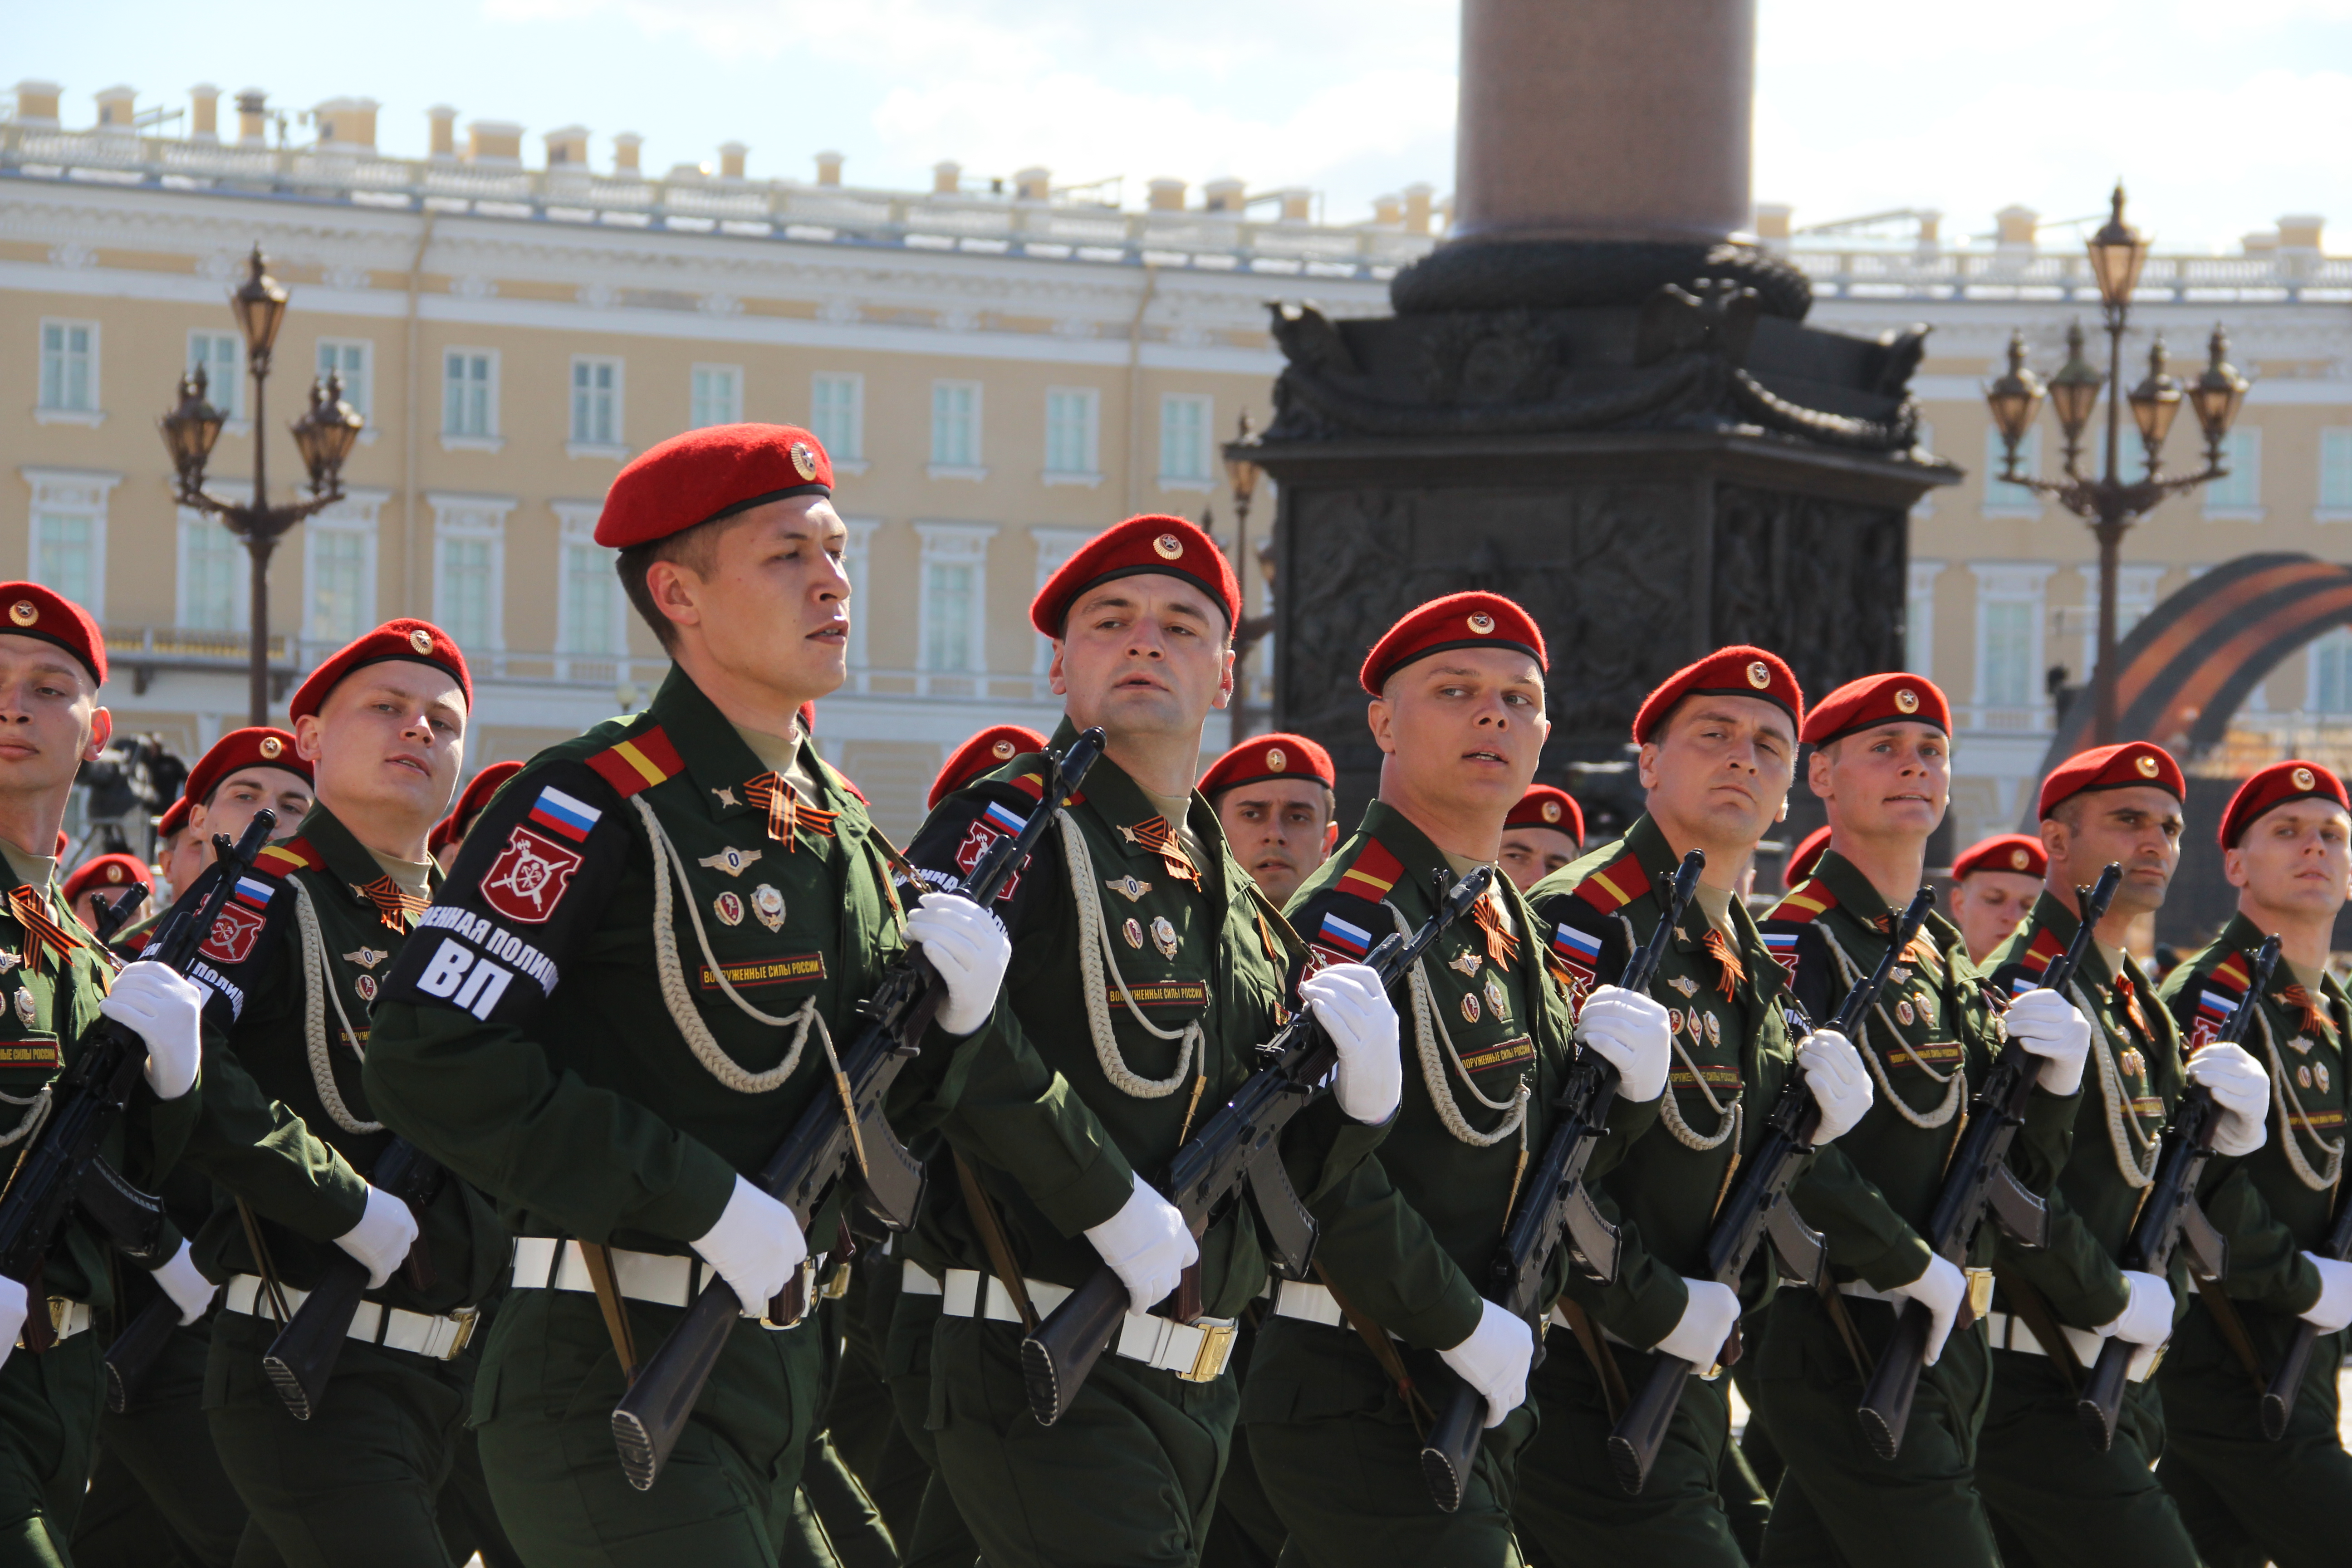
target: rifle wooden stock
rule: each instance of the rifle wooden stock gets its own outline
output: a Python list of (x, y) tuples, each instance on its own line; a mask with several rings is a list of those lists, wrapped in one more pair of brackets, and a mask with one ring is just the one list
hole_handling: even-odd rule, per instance
[(182, 1309), (168, 1293), (160, 1293), (144, 1306), (109, 1348), (104, 1358), (107, 1409), (119, 1415), (138, 1405), (155, 1365), (181, 1321)]

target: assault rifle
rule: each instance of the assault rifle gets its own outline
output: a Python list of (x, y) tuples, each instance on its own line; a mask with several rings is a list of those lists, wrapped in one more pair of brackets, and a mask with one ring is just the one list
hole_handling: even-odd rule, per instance
[[(2321, 1331), (2310, 1322), (2302, 1322), (2260, 1400), (2260, 1424), (2263, 1438), (2275, 1442), (2284, 1436)], [(2319, 1255), (2340, 1263), (2352, 1258), (2352, 1201), (2342, 1205)]]
[(111, 901), (100, 899), (96, 905), (92, 933), (101, 944), (108, 943), (131, 920), (149, 896), (149, 889), (142, 885), (135, 885)]
[[(1254, 1200), (1280, 1274), (1293, 1280), (1306, 1278), (1318, 1237), (1318, 1224), (1297, 1196), (1281, 1162), (1279, 1145), (1283, 1130), (1330, 1075), (1338, 1060), (1337, 1049), (1309, 1007), (1303, 1006), (1257, 1050), (1265, 1062), (1172, 1158), (1166, 1194), (1196, 1240), (1234, 1206), (1245, 1187)], [(1103, 1265), (1049, 1315), (1021, 1343), (1021, 1359), (1032, 1413), (1040, 1425), (1052, 1426), (1064, 1414), (1131, 1307), (1128, 1289), (1115, 1271)], [(1362, 961), (1376, 972), (1384, 991), (1400, 981), (1442, 931), (1485, 896), (1496, 873), (1483, 865), (1452, 885), (1431, 917), (1410, 936), (1392, 931)]]
[[(1968, 1121), (1932, 1211), (1925, 1240), (1937, 1254), (1963, 1268), (1979, 1226), (1988, 1215), (2019, 1245), (2037, 1250), (2048, 1244), (2047, 1207), (2009, 1172), (2006, 1157), (2038, 1079), (2041, 1060), (2012, 1039), (2000, 1052), (1967, 1110)], [(1874, 1450), (1889, 1461), (1898, 1456), (1926, 1357), (1932, 1311), (1916, 1301), (1906, 1301), (1897, 1311), (1892, 1333), (1864, 1389), (1857, 1415)], [(2121, 865), (2110, 862), (2093, 887), (2075, 889), (2081, 921), (2071, 943), (2043, 972), (2036, 988), (2063, 993), (2092, 947), (2095, 930), (2121, 880)], [(1986, 1306), (1971, 1292), (1956, 1313), (1953, 1332), (1967, 1329)]]
[[(1737, 1289), (1758, 1247), (1769, 1238), (1783, 1277), (1819, 1291), (1828, 1286), (1823, 1239), (1806, 1226), (1787, 1194), (1812, 1153), (1822, 1114), (1801, 1069), (1792, 1074), (1769, 1115), (1765, 1140), (1744, 1163), (1739, 1184), (1722, 1208), (1707, 1244), (1707, 1279)], [(1634, 1396), (1608, 1439), (1610, 1459), (1621, 1486), (1629, 1496), (1640, 1493), (1662, 1445), (1694, 1363), (1661, 1354), (1642, 1391)], [(1868, 976), (1850, 989), (1828, 1026), (1859, 1046), (1860, 1030), (1934, 904), (1934, 889), (1923, 887), (1900, 917), (1884, 955)], [(1788, 1008), (1803, 1032), (1812, 1033), (1812, 1023), (1791, 997)], [(1737, 1358), (1737, 1328), (1723, 1363)]]
[[(2228, 1238), (2211, 1224), (2196, 1199), (2197, 1186), (2210, 1158), (2222, 1111), (2208, 1088), (2193, 1084), (2186, 1089), (2162, 1140), (2155, 1177), (2142, 1201), (2123, 1255), (2122, 1267), (2166, 1278), (2176, 1251), (2186, 1246), (2192, 1272), (2208, 1287), (2218, 1289), (2229, 1271)], [(2077, 1410), (2086, 1434), (2102, 1452), (2111, 1448), (2131, 1361), (2137, 1346), (2112, 1336), (2104, 1342), (2078, 1398)], [(2279, 959), (2280, 938), (2268, 937), (2254, 959), (2251, 984), (2216, 1039), (2221, 1043), (2241, 1044), (2259, 1008), (2260, 995)]]
[[(755, 1177), (761, 1189), (785, 1205), (804, 1233), (844, 1181), (855, 1181), (862, 1205), (894, 1232), (911, 1226), (925, 1184), (922, 1165), (903, 1145), (887, 1122), (885, 1101), (898, 1074), (919, 1052), (919, 1040), (948, 997), (935, 970), (917, 946), (894, 964), (862, 1007), (866, 1021), (839, 1059), (833, 1093), (812, 1100)], [(745, 1306), (723, 1279), (713, 1278), (643, 1368), (611, 1415), (611, 1423), (623, 1469), (633, 1486), (642, 1491), (654, 1485)], [(1093, 727), (1077, 736), (1053, 769), (1045, 789), (1019, 830), (991, 846), (965, 883), (962, 895), (989, 910), (1102, 752), (1105, 733)], [(766, 1308), (770, 1322), (794, 1322), (806, 1310), (804, 1268)]]
[[(1535, 1340), (1530, 1370), (1543, 1359), (1543, 1324), (1551, 1304), (1543, 1287), (1554, 1257), (1563, 1240), (1584, 1273), (1605, 1283), (1615, 1279), (1620, 1235), (1601, 1215), (1585, 1186), (1584, 1174), (1620, 1084), (1617, 1068), (1588, 1047), (1569, 1070), (1554, 1107), (1556, 1116), (1542, 1157), (1530, 1171), (1493, 1267), (1488, 1296), (1528, 1324)], [(1455, 1512), (1475, 1460), (1486, 1414), (1486, 1401), (1465, 1381), (1454, 1388), (1423, 1443), (1421, 1458), (1424, 1478), (1440, 1510)], [(1695, 848), (1685, 856), (1664, 898), (1663, 916), (1645, 944), (1633, 952), (1616, 984), (1630, 992), (1646, 992), (1697, 886), (1706, 857)]]

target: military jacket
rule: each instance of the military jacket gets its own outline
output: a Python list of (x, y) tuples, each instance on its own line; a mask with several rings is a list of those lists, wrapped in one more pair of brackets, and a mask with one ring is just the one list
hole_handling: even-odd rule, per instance
[[(2032, 1251), (2003, 1237), (1999, 1244), (1999, 1263), (2037, 1289), (2059, 1321), (2086, 1331), (2113, 1321), (2128, 1302), (2119, 1261), (2155, 1164), (2161, 1135), (2185, 1084), (2178, 1030), (2142, 970), (2126, 954), (2122, 974), (2113, 973), (2095, 943), (2076, 973), (2067, 995), (2092, 1024), (2090, 1052), (2067, 1161), (2048, 1194), (2050, 1245)], [(2078, 918), (2045, 890), (2020, 927), (1986, 961), (1996, 994), (2013, 996), (2033, 988), (2046, 966), (2063, 952), (2079, 927)], [(2186, 1290), (2186, 1254), (2176, 1254), (2170, 1283), (2178, 1300)], [(2218, 1184), (2230, 1163), (2217, 1157), (2207, 1173), (2206, 1190)]]
[[(1619, 1278), (1606, 1287), (1572, 1275), (1566, 1289), (1612, 1332), (1638, 1348), (1654, 1345), (1674, 1329), (1688, 1301), (1684, 1278), (1706, 1278), (1706, 1247), (1715, 1211), (1738, 1160), (1763, 1140), (1767, 1116), (1794, 1067), (1794, 1047), (1780, 1005), (1786, 981), (1748, 914), (1735, 898), (1730, 911), (1733, 936), (1717, 934), (1696, 906), (1686, 911), (1657, 971), (1649, 993), (1667, 1008), (1675, 1048), (1659, 1115), (1665, 1125), (1627, 1150), (1622, 1163), (1593, 1186), (1594, 1197), (1622, 1232)], [(1645, 814), (1620, 838), (1601, 846), (1537, 884), (1531, 900), (1580, 997), (1591, 985), (1612, 983), (1664, 915), (1657, 889), (1680, 863), (1662, 832)], [(1769, 1293), (1773, 1274), (1759, 1263), (1741, 1292), (1747, 1306), (1758, 1307)]]
[[(1932, 910), (1853, 1039), (1873, 1079), (1874, 1102), (1863, 1120), (1824, 1148), (1792, 1192), (1800, 1212), (1827, 1240), (1832, 1276), (1884, 1290), (1916, 1280), (1927, 1268), (1930, 1247), (1924, 1234), (1966, 1119), (1966, 1105), (2003, 1042), (1958, 928)], [(1793, 996), (1816, 1024), (1826, 1024), (1885, 955), (1898, 913), (1859, 869), (1831, 850), (1760, 924), (1764, 942), (1787, 973)], [(2011, 1146), (2010, 1167), (2030, 1191), (2045, 1191), (2065, 1161), (2077, 1097), (2057, 1097), (2036, 1089), (2028, 1103), (2024, 1126)], [(1989, 1227), (1979, 1227), (1973, 1264), (1990, 1263), (1993, 1242)]]
[[(205, 991), (205, 1107), (186, 1157), (220, 1187), (212, 1216), (196, 1239), (196, 1263), (213, 1279), (259, 1271), (236, 1200), (243, 1196), (255, 1213), (269, 1268), (290, 1287), (307, 1289), (365, 1208), (365, 1173), (394, 1138), (374, 1117), (362, 1076), (373, 1003), (425, 907), (404, 893), (325, 804), (314, 805), (292, 838), (266, 846), (232, 893), (201, 950), (192, 975)], [(431, 1265), (422, 1291), (404, 1269), (370, 1298), (408, 1310), (440, 1313), (477, 1302), (494, 1287), (509, 1239), (483, 1198), (461, 1180), (446, 1180), (417, 1214)], [(216, 866), (194, 882), (186, 898), (200, 901), (222, 873)]]
[[(1481, 1321), (1481, 1297), (1527, 1164), (1542, 1152), (1565, 1072), (1575, 1059), (1574, 1011), (1562, 982), (1549, 969), (1537, 916), (1515, 886), (1498, 873), (1486, 899), (1441, 934), (1410, 977), (1391, 993), (1400, 1016), (1404, 1090), (1391, 1132), (1344, 1184), (1313, 1205), (1323, 1228), (1317, 1258), (1352, 1305), (1409, 1343), (1441, 1350), (1463, 1342)], [(1317, 962), (1358, 962), (1391, 933), (1417, 930), (1436, 910), (1446, 858), (1417, 826), (1391, 806), (1375, 800), (1357, 831), (1297, 892), (1287, 909), (1294, 925), (1312, 945)], [(1655, 1107), (1617, 1104), (1590, 1169), (1607, 1170), (1655, 1117)], [(1553, 1289), (1570, 1267), (1567, 1248), (1555, 1253)]]
[[(1186, 820), (1204, 856), (1198, 865), (1148, 795), (1108, 756), (1093, 764), (1081, 795), (1042, 838), (994, 905), (1013, 942), (1003, 993), (992, 1020), (922, 1068), (934, 1098), (913, 1125), (938, 1128), (948, 1146), (935, 1160), (915, 1254), (930, 1262), (986, 1270), (990, 1265), (951, 1164), (960, 1152), (997, 1205), (1019, 1264), (1028, 1276), (1062, 1285), (1080, 1285), (1101, 1263), (1082, 1231), (1112, 1216), (1128, 1199), (1134, 1181), (1163, 1184), (1170, 1158), (1260, 1065), (1255, 1051), (1286, 1018), (1282, 988), (1292, 940), (1229, 851), (1214, 814), (1196, 790)], [(916, 889), (958, 890), (986, 852), (1040, 806), (1048, 758), (1030, 752), (940, 803), (908, 849)], [(1251, 1210), (1242, 1204), (1200, 1239), (1202, 1310), (1211, 1317), (1234, 1317), (1266, 1281), (1265, 1261)], [(1284, 1158), (1302, 1199), (1325, 1188), (1378, 1134), (1349, 1121), (1325, 1096), (1291, 1122)], [(1057, 754), (1076, 737), (1066, 720), (1049, 744)]]
[[(827, 1046), (845, 1054), (860, 1024), (857, 1009), (902, 944), (885, 845), (857, 797), (805, 742), (800, 755), (819, 796), (807, 801), (763, 764), (686, 673), (674, 668), (647, 710), (541, 752), (501, 789), (477, 822), (415, 940), (389, 969), (365, 1069), (367, 1090), (387, 1123), (491, 1194), (520, 1235), (570, 1237), (645, 1252), (683, 1255), (719, 1221), (740, 1173), (756, 1173), (814, 1095), (833, 1093)], [(831, 1246), (835, 1214), (813, 1216), (811, 1250)]]
[[(2347, 1089), (2345, 1046), (2352, 1014), (2344, 988), (2331, 973), (2323, 977), (2317, 997), (2304, 994), (2281, 964), (2255, 1004), (2258, 1013), (2242, 1043), (2272, 1077), (2272, 1107), (2264, 1146), (2241, 1161), (2206, 1205), (2209, 1217), (2229, 1236), (2231, 1265), (2227, 1293), (2290, 1318), (2310, 1309), (2320, 1297), (2320, 1273), (2301, 1253), (2322, 1247), (2332, 1224), (2344, 1163)], [(2189, 1054), (2216, 1037), (2249, 989), (2254, 956), (2267, 936), (2242, 914), (2234, 916), (2216, 941), (2168, 975), (2160, 993), (2186, 1037)]]

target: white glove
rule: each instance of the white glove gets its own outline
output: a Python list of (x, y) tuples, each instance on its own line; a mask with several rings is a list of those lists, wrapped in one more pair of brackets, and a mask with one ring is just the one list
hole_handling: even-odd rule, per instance
[(2040, 1089), (2055, 1096), (2067, 1097), (2080, 1092), (2090, 1037), (2090, 1026), (2078, 1009), (2059, 992), (2037, 988), (2017, 998), (2002, 1016), (2006, 1032), (2028, 1052), (2043, 1059), (2037, 1079)]
[(2322, 1280), (2321, 1294), (2313, 1307), (2299, 1314), (2302, 1320), (2314, 1325), (2323, 1333), (2332, 1333), (2352, 1325), (2352, 1264), (2324, 1258), (2306, 1251), (2302, 1256), (2312, 1262), (2319, 1272)]
[(16, 1344), (27, 1315), (28, 1296), (24, 1285), (11, 1278), (0, 1275), (0, 1364), (4, 1364)]
[(193, 1262), (191, 1244), (184, 1241), (173, 1258), (152, 1272), (152, 1278), (182, 1310), (182, 1325), (193, 1324), (208, 1309), (217, 1288), (197, 1269)]
[(2095, 1330), (2104, 1337), (2116, 1337), (2137, 1345), (2153, 1347), (2166, 1342), (2172, 1331), (2175, 1300), (2168, 1282), (2160, 1277), (2137, 1270), (2123, 1271), (2128, 1292), (2127, 1305), (2116, 1318)]
[(1371, 967), (1359, 963), (1328, 966), (1299, 984), (1299, 993), (1334, 1043), (1339, 1058), (1332, 1088), (1342, 1112), (1360, 1123), (1377, 1126), (1387, 1121), (1400, 1105), (1402, 1079), (1398, 1016)]
[(369, 1289), (381, 1289), (405, 1259), (419, 1233), (416, 1220), (405, 1203), (372, 1185), (368, 1189), (365, 1209), (360, 1222), (350, 1231), (335, 1238), (335, 1243), (370, 1270)]
[(2217, 1040), (2198, 1051), (2188, 1062), (2188, 1081), (2207, 1088), (2222, 1113), (2218, 1122), (2214, 1141), (2215, 1152), (2229, 1157), (2244, 1157), (2261, 1149), (2265, 1142), (2271, 1090), (2268, 1076), (2260, 1064), (2240, 1046)]
[(195, 984), (161, 962), (142, 961), (129, 964), (117, 975), (99, 1007), (101, 1014), (134, 1031), (149, 1047), (143, 1073), (159, 1100), (173, 1100), (187, 1093), (196, 1079), (201, 1054), (200, 1024), (205, 994)]
[(771, 1300), (783, 1290), (807, 1255), (806, 1240), (788, 1207), (738, 1173), (731, 1196), (714, 1227), (688, 1244), (734, 1289), (745, 1318), (762, 1318)]
[(1663, 1093), (1670, 1068), (1671, 1043), (1666, 1008), (1646, 994), (1612, 985), (1594, 988), (1577, 1017), (1579, 1037), (1618, 1069), (1621, 1079), (1619, 1096), (1632, 1103), (1647, 1103)]
[(1498, 1425), (1524, 1401), (1535, 1343), (1528, 1323), (1493, 1301), (1483, 1300), (1481, 1320), (1469, 1336), (1459, 1343), (1438, 1352), (1444, 1362), (1483, 1395), (1486, 1407), (1484, 1426), (1490, 1428)]
[(1816, 1146), (1830, 1142), (1859, 1122), (1871, 1107), (1874, 1096), (1871, 1081), (1854, 1046), (1843, 1035), (1831, 1029), (1818, 1029), (1801, 1041), (1794, 1055), (1797, 1064), (1804, 1073), (1806, 1085), (1821, 1111), (1821, 1124), (1812, 1140)]
[(1198, 1260), (1198, 1248), (1179, 1211), (1147, 1184), (1138, 1180), (1124, 1205), (1108, 1219), (1087, 1229), (1083, 1234), (1128, 1288), (1134, 1312), (1142, 1313), (1174, 1291), (1183, 1269)]
[(992, 1016), (1011, 955), (1011, 942), (1001, 924), (974, 902), (960, 895), (935, 891), (924, 894), (907, 920), (907, 936), (921, 949), (948, 988), (949, 1000), (937, 1015), (938, 1025), (949, 1035), (961, 1037), (976, 1032)]
[(1908, 1283), (1892, 1288), (1892, 1292), (1915, 1301), (1930, 1310), (1931, 1318), (1924, 1365), (1933, 1365), (1938, 1359), (1969, 1289), (1966, 1272), (1939, 1254), (1931, 1254), (1927, 1267), (1920, 1276)]
[(1716, 1282), (1685, 1279), (1688, 1297), (1685, 1310), (1674, 1329), (1653, 1348), (1658, 1352), (1677, 1357), (1703, 1370), (1716, 1364), (1740, 1315), (1738, 1297), (1731, 1288)]

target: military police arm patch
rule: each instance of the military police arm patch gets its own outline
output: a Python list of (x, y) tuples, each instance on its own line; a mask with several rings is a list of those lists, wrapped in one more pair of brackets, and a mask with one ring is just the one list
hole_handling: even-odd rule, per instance
[[(897, 879), (902, 900), (909, 906), (925, 891), (964, 893), (967, 882), (996, 845), (1019, 834), (1040, 803), (1008, 782), (983, 781), (946, 798), (929, 816), (906, 851), (905, 858), (914, 874), (911, 879), (903, 873)], [(994, 912), (1016, 938), (1034, 902), (1060, 879), (1059, 828), (1048, 828), (1030, 855), (1008, 877), (998, 893)]]

